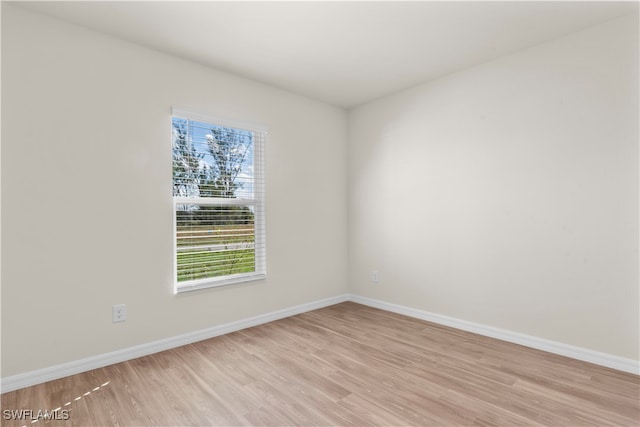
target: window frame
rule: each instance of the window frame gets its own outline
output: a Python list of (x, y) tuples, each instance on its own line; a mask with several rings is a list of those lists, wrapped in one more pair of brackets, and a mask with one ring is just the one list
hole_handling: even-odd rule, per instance
[[(261, 125), (199, 114), (180, 109), (172, 108), (170, 117), (171, 135), (171, 150), (174, 146), (173, 127), (173, 119), (177, 118), (190, 120), (205, 123), (214, 127), (226, 127), (250, 132), (254, 134), (252, 142), (253, 146), (253, 198), (190, 197), (178, 196), (173, 195), (174, 176), (172, 170), (172, 206), (173, 218), (172, 222), (173, 244), (173, 290), (175, 294), (242, 283), (264, 280), (267, 276), (266, 253), (265, 180), (265, 151), (267, 128)], [(254, 271), (250, 272), (229, 274), (215, 277), (209, 277), (184, 281), (178, 281), (178, 269), (177, 206), (181, 204), (192, 204), (218, 206), (252, 206), (254, 210)]]

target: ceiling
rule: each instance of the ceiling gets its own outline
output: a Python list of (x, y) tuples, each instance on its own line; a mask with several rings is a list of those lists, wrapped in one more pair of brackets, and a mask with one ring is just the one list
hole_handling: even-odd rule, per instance
[(253, 2), (110, 1), (104, 2), (83, 1), (61, 2), (19, 2), (22, 7), (49, 15), (190, 60), (342, 107), (349, 108), (471, 66), (562, 36), (625, 14), (638, 13), (638, 2), (554, 2), (487, 2), (479, 1), (401, 2), (397, 1)]

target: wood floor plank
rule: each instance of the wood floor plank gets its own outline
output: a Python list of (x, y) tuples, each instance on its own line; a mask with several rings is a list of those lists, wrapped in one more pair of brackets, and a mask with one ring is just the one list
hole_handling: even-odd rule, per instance
[[(622, 372), (349, 302), (306, 313), (189, 345), (1, 395), (2, 426), (250, 426), (450, 426), (636, 426), (640, 425), (640, 376)], [(32, 410), (55, 410), (68, 411), (68, 420), (5, 419), (6, 411)]]

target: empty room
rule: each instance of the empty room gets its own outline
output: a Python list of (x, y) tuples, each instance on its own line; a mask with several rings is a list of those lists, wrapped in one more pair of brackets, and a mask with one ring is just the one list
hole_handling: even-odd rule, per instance
[(378, 2), (1, 1), (1, 424), (5, 426), (455, 426), (459, 425), (634, 426), (640, 425), (639, 5), (636, 1)]

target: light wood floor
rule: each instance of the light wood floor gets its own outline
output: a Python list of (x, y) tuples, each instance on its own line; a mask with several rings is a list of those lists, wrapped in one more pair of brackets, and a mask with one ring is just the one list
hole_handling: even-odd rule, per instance
[[(315, 426), (320, 425), (435, 426), (464, 425), (639, 426), (640, 378), (636, 376), (402, 316), (352, 303), (344, 303), (190, 345), (2, 395), (3, 425), (53, 426), (142, 425), (150, 426), (225, 425)], [(52, 410), (59, 407), (69, 411), (69, 421), (13, 422), (4, 419), (6, 409)]]

